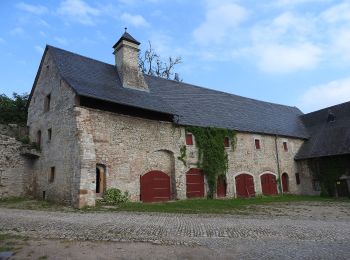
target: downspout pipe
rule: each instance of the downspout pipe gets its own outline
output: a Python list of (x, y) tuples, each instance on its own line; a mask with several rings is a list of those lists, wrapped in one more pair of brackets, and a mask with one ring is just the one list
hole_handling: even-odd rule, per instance
[(275, 135), (275, 148), (276, 158), (277, 170), (279, 182), (279, 185), (278, 186), (281, 194), (283, 194), (282, 182), (281, 178), (280, 167), (279, 157), (278, 146), (277, 141), (278, 135)]

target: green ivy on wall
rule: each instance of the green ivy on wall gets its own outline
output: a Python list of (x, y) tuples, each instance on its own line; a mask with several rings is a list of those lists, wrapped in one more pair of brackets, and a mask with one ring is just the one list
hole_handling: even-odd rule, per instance
[(186, 145), (183, 145), (180, 149), (180, 156), (177, 157), (178, 160), (182, 161), (185, 166), (187, 165), (186, 162)]
[(225, 149), (224, 142), (224, 137), (229, 137), (231, 141), (231, 145), (233, 150), (235, 148), (236, 140), (235, 132), (231, 130), (215, 128), (213, 127), (199, 127), (191, 126), (185, 128), (186, 132), (190, 132), (194, 135), (196, 144), (198, 149), (198, 167), (202, 169), (207, 178), (209, 189), (208, 198), (213, 198), (215, 192), (217, 181), (218, 176), (225, 176), (228, 169), (228, 157)]

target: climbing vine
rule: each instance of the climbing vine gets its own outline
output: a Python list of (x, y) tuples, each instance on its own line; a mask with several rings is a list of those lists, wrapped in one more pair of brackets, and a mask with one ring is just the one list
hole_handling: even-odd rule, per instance
[(196, 127), (192, 126), (190, 127), (186, 127), (186, 131), (191, 133), (194, 135), (196, 143), (198, 150), (198, 167), (202, 169), (207, 178), (209, 189), (208, 198), (212, 198), (215, 192), (217, 179), (218, 176), (225, 176), (228, 168), (228, 157), (226, 151), (225, 152), (224, 139), (226, 137), (230, 137), (232, 149), (236, 148), (235, 147), (236, 140), (234, 131), (225, 129), (221, 129), (212, 127)]
[(350, 174), (350, 158), (349, 154), (344, 156), (340, 156), (328, 157), (313, 159), (308, 161), (308, 164), (316, 179), (320, 182), (321, 192), (321, 196), (334, 196), (336, 188), (335, 189), (336, 181), (344, 174)]
[(178, 158), (178, 160), (182, 161), (185, 166), (186, 166), (186, 147), (184, 144), (180, 149), (180, 156), (176, 157)]

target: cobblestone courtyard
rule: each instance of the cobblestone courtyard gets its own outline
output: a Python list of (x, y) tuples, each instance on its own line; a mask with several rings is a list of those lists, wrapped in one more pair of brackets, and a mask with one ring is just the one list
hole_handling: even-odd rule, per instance
[(61, 259), (67, 257), (59, 250), (61, 258), (57, 255), (51, 255), (58, 247), (53, 246), (56, 240), (47, 239), (65, 239), (58, 241), (76, 240), (99, 240), (99, 242), (70, 242), (70, 248), (77, 248), (75, 257), (87, 259), (129, 258), (147, 258), (153, 256), (157, 258), (215, 258), (250, 259), (348, 259), (350, 252), (350, 203), (342, 203), (294, 202), (296, 203), (254, 206), (241, 215), (198, 215), (147, 213), (85, 213), (40, 211), (0, 208), (0, 231), (24, 235), (38, 240), (30, 243), (33, 248), (37, 247), (39, 242), (43, 250), (47, 247), (49, 259)]

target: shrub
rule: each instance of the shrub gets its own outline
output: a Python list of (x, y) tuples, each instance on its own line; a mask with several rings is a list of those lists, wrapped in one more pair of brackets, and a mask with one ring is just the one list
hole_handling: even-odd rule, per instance
[(104, 193), (103, 198), (103, 202), (107, 204), (114, 205), (127, 202), (129, 199), (129, 195), (127, 191), (123, 193), (122, 191), (116, 188), (110, 188)]

